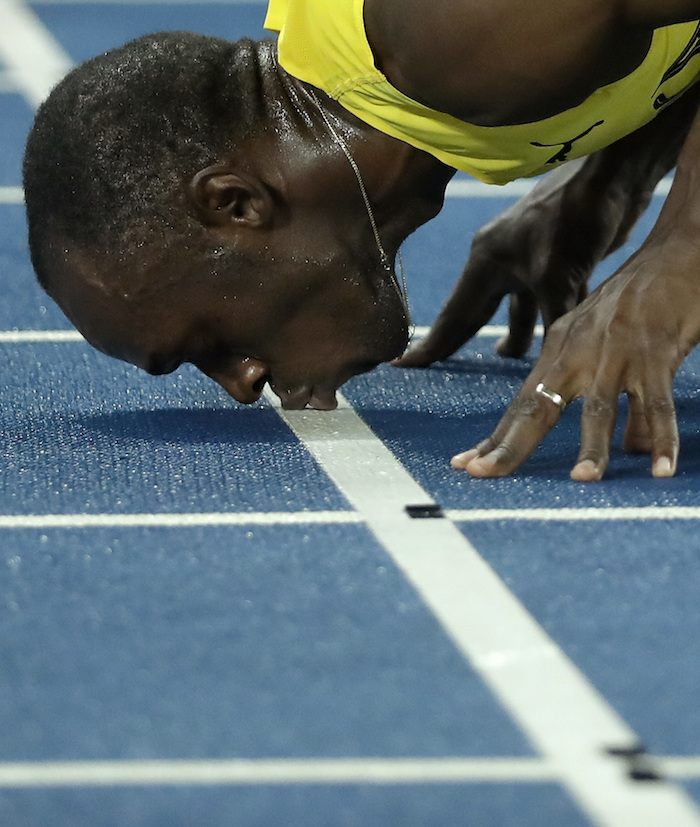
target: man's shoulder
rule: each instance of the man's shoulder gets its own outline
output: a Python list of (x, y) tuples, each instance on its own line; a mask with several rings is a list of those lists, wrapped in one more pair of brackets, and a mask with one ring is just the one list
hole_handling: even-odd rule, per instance
[(468, 122), (488, 126), (539, 120), (579, 104), (592, 92), (627, 75), (641, 63), (651, 43), (651, 28), (620, 23), (618, 0), (530, 0), (521, 3), (510, 0), (365, 0), (365, 17), (368, 35), (377, 65), (400, 91), (428, 106)]
[(588, 66), (596, 66), (604, 51), (601, 45), (607, 36), (611, 41), (613, 18), (609, 0), (532, 0), (526, 3), (514, 3), (509, 0), (365, 0), (365, 16), (368, 37), (378, 66), (398, 89), (418, 101), (462, 120), (487, 126), (542, 117), (550, 101), (573, 106), (577, 98), (594, 90), (597, 78), (589, 78)]

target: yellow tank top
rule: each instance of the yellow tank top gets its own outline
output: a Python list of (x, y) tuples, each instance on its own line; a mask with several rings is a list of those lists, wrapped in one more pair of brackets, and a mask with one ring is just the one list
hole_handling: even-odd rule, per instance
[(504, 184), (514, 179), (541, 174), (568, 160), (587, 155), (632, 132), (649, 122), (670, 100), (694, 82), (700, 70), (700, 26), (697, 21), (655, 29), (650, 50), (641, 65), (629, 75), (592, 93), (582, 104), (541, 121), (504, 127), (478, 127), (424, 106), (396, 90), (376, 67), (365, 31), (363, 13), (364, 0), (270, 0), (264, 27), (279, 34), (278, 49), (280, 65), (290, 74), (322, 90), (360, 119), (381, 131), (429, 153), (449, 165), (487, 183)]

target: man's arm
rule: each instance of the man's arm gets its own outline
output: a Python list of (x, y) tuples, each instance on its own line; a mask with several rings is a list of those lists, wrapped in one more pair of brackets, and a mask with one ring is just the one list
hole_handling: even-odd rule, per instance
[(639, 24), (650, 25), (654, 28), (675, 23), (684, 22), (700, 18), (700, 3), (696, 0), (622, 0), (618, 4), (621, 15), (632, 24)]

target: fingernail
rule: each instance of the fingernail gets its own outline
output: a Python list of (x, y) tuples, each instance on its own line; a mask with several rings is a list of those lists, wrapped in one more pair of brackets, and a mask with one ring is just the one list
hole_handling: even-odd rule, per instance
[(570, 476), (572, 480), (588, 482), (591, 481), (599, 481), (602, 475), (599, 468), (594, 461), (588, 459), (577, 464), (572, 470)]
[(654, 477), (668, 477), (673, 476), (674, 472), (672, 463), (669, 457), (665, 456), (661, 456), (653, 463), (652, 473)]
[(453, 468), (463, 469), (473, 459), (478, 456), (478, 448), (472, 448), (472, 449), (456, 455), (452, 457), (451, 464)]
[(478, 454), (472, 458), (462, 466), (467, 473), (474, 477), (480, 478), (498, 476), (502, 475), (497, 472), (497, 460), (494, 456), (494, 451), (483, 456)]

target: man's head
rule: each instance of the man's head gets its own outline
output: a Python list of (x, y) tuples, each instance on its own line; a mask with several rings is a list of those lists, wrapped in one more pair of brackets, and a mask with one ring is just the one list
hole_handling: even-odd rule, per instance
[[(193, 362), (241, 402), (255, 401), (268, 381), (287, 407), (333, 407), (335, 389), (352, 375), (398, 355), (406, 341), (406, 318), (393, 282), (379, 262), (366, 211), (346, 158), (334, 147), (321, 117), (311, 115), (305, 90), (277, 67), (273, 43), (228, 42), (186, 33), (166, 33), (144, 37), (80, 66), (60, 83), (40, 109), (26, 147), (24, 177), (31, 256), (39, 281), (91, 343), (105, 352), (156, 373), (172, 371), (183, 361)], [(415, 210), (401, 220), (388, 208), (385, 244), (391, 256), (418, 222)], [(376, 156), (362, 129), (358, 146), (372, 168), (391, 179), (386, 158)], [(379, 156), (397, 153), (381, 135)], [(437, 210), (433, 193), (428, 212)]]

